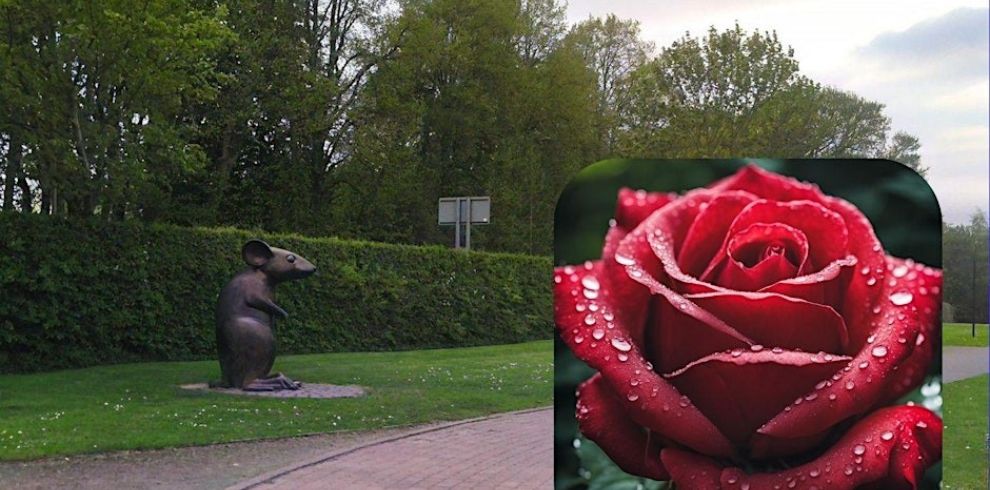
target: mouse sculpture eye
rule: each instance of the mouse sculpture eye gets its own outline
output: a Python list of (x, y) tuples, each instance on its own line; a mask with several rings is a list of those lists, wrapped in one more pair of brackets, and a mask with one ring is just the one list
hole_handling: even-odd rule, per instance
[(295, 255), (291, 254), (290, 254), (286, 256), (286, 260), (290, 263), (294, 263), (296, 259)]

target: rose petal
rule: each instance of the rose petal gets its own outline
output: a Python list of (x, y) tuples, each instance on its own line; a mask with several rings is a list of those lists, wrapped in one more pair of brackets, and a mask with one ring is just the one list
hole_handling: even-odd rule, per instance
[[(877, 286), (885, 283), (885, 256), (881, 245), (874, 232), (871, 224), (855, 206), (841, 199), (825, 196), (822, 200), (826, 206), (841, 215), (846, 224), (849, 238), (849, 254), (857, 258), (856, 272), (851, 274), (846, 284), (844, 296), (840, 303), (843, 308), (839, 311), (846, 320), (849, 330), (851, 349), (859, 349), (870, 334), (869, 324), (874, 306), (884, 302), (882, 286)], [(863, 274), (864, 269), (869, 273)]]
[(722, 192), (735, 190), (749, 192), (761, 198), (782, 201), (809, 200), (817, 202), (826, 197), (817, 185), (804, 182), (765, 170), (754, 164), (748, 164), (732, 175), (714, 183), (708, 187), (713, 190)]
[[(627, 413), (634, 422), (676, 442), (708, 454), (730, 457), (734, 452), (727, 440), (693, 405), (680, 403), (682, 396), (675, 388), (653, 371), (653, 366), (642, 356), (639, 344), (632, 342), (622, 316), (618, 316), (611, 302), (614, 296), (602, 287), (602, 262), (592, 262), (590, 270), (584, 267), (560, 267), (555, 270), (555, 316), (556, 325), (561, 338), (578, 357), (600, 372), (609, 385), (620, 397), (628, 400)], [(589, 278), (599, 281), (599, 294), (593, 299), (588, 299), (584, 293), (593, 282)]]
[(716, 195), (709, 201), (699, 204), (700, 211), (688, 230), (678, 249), (676, 262), (679, 268), (689, 275), (697, 277), (701, 275), (704, 269), (714, 256), (723, 242), (730, 225), (737, 215), (749, 204), (758, 198), (748, 192), (731, 191)]
[(694, 490), (721, 490), (720, 477), (722, 467), (709, 458), (687, 451), (675, 449), (662, 449), (661, 458), (665, 467), (669, 469), (671, 480), (677, 484), (678, 488), (684, 488)]
[(776, 439), (788, 439), (813, 435), (848, 418), (868, 411), (886, 394), (887, 382), (900, 364), (911, 355), (916, 343), (908, 340), (915, 339), (920, 331), (920, 321), (917, 309), (910, 305), (896, 305), (887, 300), (871, 321), (875, 333), (869, 338), (848, 365), (830, 379), (831, 385), (819, 389), (819, 398), (826, 400), (828, 410), (822, 410), (820, 406), (803, 405), (779, 414), (758, 431), (764, 436)]
[(630, 231), (656, 210), (675, 200), (678, 196), (673, 193), (648, 192), (643, 190), (635, 190), (628, 188), (620, 188), (618, 195), (618, 201), (615, 215), (618, 225)]
[(809, 245), (808, 267), (812, 270), (817, 270), (847, 255), (848, 232), (840, 215), (815, 202), (809, 201), (796, 201), (782, 202), (763, 200), (758, 200), (751, 203), (739, 213), (727, 232), (725, 241), (706, 270), (701, 276), (703, 280), (711, 275), (713, 269), (726, 260), (728, 253), (728, 245), (733, 238), (751, 226), (758, 223), (772, 223), (783, 224), (798, 229), (804, 234)]
[[(728, 468), (721, 471), (721, 488), (781, 489), (799, 487), (803, 489), (818, 488), (822, 489), (849, 490), (867, 485), (871, 488), (917, 488), (926, 468), (941, 459), (942, 420), (929, 411), (921, 407), (899, 406), (878, 410), (859, 422), (826, 452), (811, 462), (774, 473), (747, 474), (738, 468)], [(679, 471), (673, 471), (673, 459), (668, 457), (666, 448), (661, 455), (664, 463), (669, 466), (676, 482)], [(713, 462), (709, 460), (698, 465), (710, 472)]]
[(849, 278), (852, 274), (852, 269), (858, 262), (854, 256), (848, 256), (831, 263), (824, 268), (814, 273), (783, 280), (760, 289), (760, 292), (776, 293), (786, 296), (802, 299), (806, 301), (827, 305), (842, 305), (843, 298), (842, 285), (847, 283)]
[[(754, 291), (782, 280), (793, 278), (806, 272), (809, 268), (807, 261), (809, 248), (806, 236), (798, 229), (779, 223), (757, 223), (750, 226), (730, 239), (727, 248), (727, 257), (709, 274), (716, 278), (713, 282), (726, 288), (743, 291)], [(766, 256), (767, 248), (774, 244), (781, 249), (777, 254)]]
[(756, 343), (769, 346), (810, 351), (822, 351), (845, 354), (848, 343), (845, 321), (832, 307), (774, 293), (746, 292), (716, 292), (684, 295), (699, 307), (711, 313), (731, 327)]
[[(817, 397), (814, 391), (815, 384), (839, 369), (850, 358), (839, 355), (826, 355), (792, 351), (763, 349), (758, 351), (738, 349), (732, 352), (722, 352), (709, 355), (697, 360), (678, 370), (664, 375), (699, 407), (732, 442), (743, 445), (759, 427), (797, 400), (804, 401), (804, 396)], [(813, 404), (816, 398), (808, 398), (807, 404)]]
[(927, 374), (940, 338), (940, 318), (942, 278), (942, 271), (924, 266), (909, 260), (887, 257), (889, 275), (906, 291), (912, 294), (912, 303), (919, 312), (920, 331), (915, 339), (905, 338), (905, 342), (912, 342), (916, 345), (914, 351), (899, 367), (887, 383), (886, 392), (879, 403), (884, 404), (897, 399), (911, 391), (921, 383)]
[(657, 366), (659, 372), (670, 372), (706, 355), (734, 348), (749, 348), (754, 342), (692, 302), (658, 284), (653, 284), (653, 289), (665, 292), (655, 299), (654, 312), (651, 328), (647, 329), (646, 341), (648, 356)]
[(600, 374), (596, 374), (581, 385), (578, 389), (577, 418), (581, 432), (601, 447), (620, 468), (629, 473), (658, 480), (666, 479), (670, 477), (661, 462), (659, 454), (661, 448), (658, 442), (650, 439), (642, 427), (632, 422), (625, 412), (624, 405), (604, 382)]

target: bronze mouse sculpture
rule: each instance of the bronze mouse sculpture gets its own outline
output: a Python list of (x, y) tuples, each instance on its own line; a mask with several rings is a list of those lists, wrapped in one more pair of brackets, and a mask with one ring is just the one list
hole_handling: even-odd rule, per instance
[(254, 391), (294, 390), (301, 388), (301, 383), (292, 380), (279, 373), (269, 374), (275, 360), (275, 339), (273, 333), (275, 316), (288, 317), (288, 313), (274, 302), (274, 289), (280, 282), (305, 278), (315, 273), (316, 267), (304, 258), (288, 250), (272, 247), (260, 240), (249, 240), (242, 248), (243, 259), (251, 267), (235, 275), (220, 292), (216, 315), (216, 331), (220, 366), (222, 376), (219, 383), (210, 383), (216, 386)]

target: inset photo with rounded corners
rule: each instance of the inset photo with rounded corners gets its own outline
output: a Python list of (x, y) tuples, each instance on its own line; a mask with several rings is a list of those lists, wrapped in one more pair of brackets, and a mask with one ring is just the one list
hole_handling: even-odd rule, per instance
[(558, 201), (555, 220), (554, 312), (557, 335), (555, 350), (555, 488), (837, 488), (940, 488), (943, 436), (941, 384), (942, 228), (938, 203), (924, 179), (907, 167), (888, 160), (608, 160), (591, 165), (571, 180)]

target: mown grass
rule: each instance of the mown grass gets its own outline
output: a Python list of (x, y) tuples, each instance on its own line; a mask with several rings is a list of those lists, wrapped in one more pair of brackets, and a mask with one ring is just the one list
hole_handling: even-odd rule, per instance
[(943, 414), (945, 427), (943, 435), (943, 489), (987, 489), (988, 485), (988, 383), (990, 375), (985, 374), (980, 376), (945, 384), (942, 389), (943, 403)]
[(974, 347), (990, 345), (988, 341), (988, 324), (976, 324), (976, 336), (972, 337), (972, 325), (968, 323), (943, 323), (943, 330), (942, 335), (943, 341), (943, 345), (950, 346), (970, 346)]
[(371, 392), (366, 397), (347, 399), (280, 399), (225, 395), (184, 390), (177, 385), (207, 381), (220, 377), (216, 361), (125, 364), (34, 374), (0, 376), (0, 460), (14, 460), (105, 451), (183, 446), (351, 430), (363, 430), (466, 418), (545, 405), (552, 403), (553, 351), (550, 340), (518, 344), (469, 348), (380, 353), (351, 353), (284, 356), (278, 359), (274, 369), (302, 382), (363, 385)]

